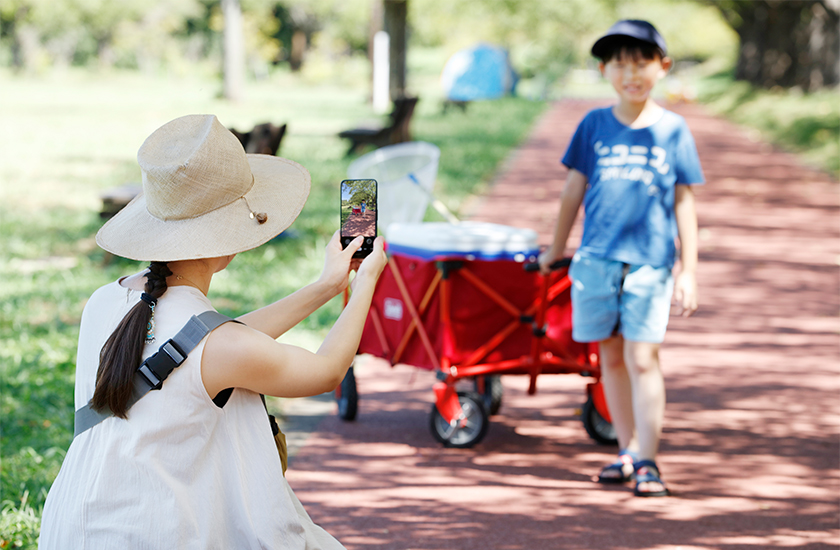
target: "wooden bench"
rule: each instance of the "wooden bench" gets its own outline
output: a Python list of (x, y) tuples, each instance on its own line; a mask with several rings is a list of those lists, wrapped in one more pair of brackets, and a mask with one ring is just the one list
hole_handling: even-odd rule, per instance
[(123, 208), (141, 192), (142, 188), (140, 184), (131, 183), (119, 187), (108, 189), (100, 195), (102, 203), (102, 208), (99, 214), (102, 219), (106, 220), (112, 217)]
[(281, 142), (286, 132), (287, 126), (286, 124), (279, 126), (266, 122), (256, 126), (249, 132), (240, 132), (232, 128), (230, 130), (237, 138), (241, 142), (246, 153), (251, 154), (263, 154), (275, 156), (279, 150)]
[(394, 107), (390, 115), (390, 121), (389, 125), (363, 126), (339, 132), (338, 137), (351, 140), (351, 145), (347, 152), (348, 156), (361, 150), (365, 145), (372, 145), (376, 147), (411, 141), (410, 124), (418, 99), (414, 97), (404, 97), (394, 101)]

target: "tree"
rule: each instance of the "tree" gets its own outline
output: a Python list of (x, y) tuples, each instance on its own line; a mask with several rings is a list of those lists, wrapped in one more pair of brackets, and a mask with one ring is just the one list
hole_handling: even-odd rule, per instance
[(224, 19), (224, 60), (223, 64), (224, 82), (224, 98), (235, 101), (241, 99), (245, 69), (245, 56), (242, 17), (242, 12), (239, 0), (221, 0)]
[(343, 184), (343, 196), (348, 196), (347, 203), (354, 206), (360, 205), (364, 200), (368, 207), (375, 210), (376, 198), (375, 188), (370, 180), (346, 180)]
[(391, 99), (395, 100), (405, 96), (406, 79), (407, 35), (406, 31), (407, 21), (407, 0), (384, 0), (384, 30), (389, 34), (389, 91)]
[(746, 81), (763, 88), (800, 86), (806, 92), (840, 83), (840, 0), (753, 0), (749, 1), (729, 0), (703, 0), (708, 4), (715, 6), (740, 37), (739, 53), (735, 74), (736, 79)]

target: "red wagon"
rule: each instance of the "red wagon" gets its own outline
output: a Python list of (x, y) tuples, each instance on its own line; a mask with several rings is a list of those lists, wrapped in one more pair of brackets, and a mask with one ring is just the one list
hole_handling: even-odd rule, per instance
[[(388, 231), (389, 262), (378, 283), (358, 351), (388, 359), (392, 365), (401, 363), (436, 371), (438, 381), (434, 386), (435, 402), (430, 415), (430, 429), (437, 440), (450, 447), (471, 447), (485, 436), (490, 416), (500, 409), (502, 393), (500, 375), (524, 375), (530, 377), (529, 394), (536, 392), (536, 378), (542, 374), (576, 374), (591, 377), (581, 419), (588, 434), (599, 443), (615, 443), (615, 437), (601, 387), (597, 345), (574, 342), (571, 338), (570, 280), (567, 274), (568, 261), (560, 261), (551, 275), (543, 278), (534, 262), (539, 251), (534, 231), (487, 223), (466, 222), (456, 225), (442, 223), (392, 224)], [(356, 416), (358, 395), (352, 368), (336, 393), (341, 418), (351, 420)]]

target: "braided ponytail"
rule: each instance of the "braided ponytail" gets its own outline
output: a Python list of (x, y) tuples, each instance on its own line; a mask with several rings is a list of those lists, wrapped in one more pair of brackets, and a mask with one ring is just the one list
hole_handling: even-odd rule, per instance
[(151, 262), (146, 278), (145, 291), (141, 299), (125, 316), (105, 343), (100, 353), (100, 360), (94, 393), (91, 403), (96, 410), (109, 409), (114, 415), (122, 418), (126, 417), (128, 402), (132, 394), (134, 373), (142, 361), (142, 354), (154, 305), (167, 289), (166, 277), (173, 275), (165, 262)]

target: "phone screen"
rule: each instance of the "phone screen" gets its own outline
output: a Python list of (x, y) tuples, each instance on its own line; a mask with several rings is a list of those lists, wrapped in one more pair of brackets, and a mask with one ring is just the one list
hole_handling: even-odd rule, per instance
[(353, 257), (365, 257), (373, 250), (373, 241), (377, 233), (377, 182), (373, 179), (350, 179), (341, 182), (340, 197), (340, 237), (343, 248), (356, 237), (360, 235), (366, 237), (362, 246)]

